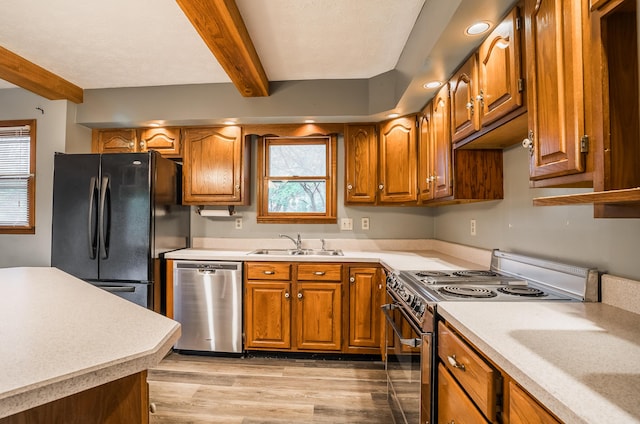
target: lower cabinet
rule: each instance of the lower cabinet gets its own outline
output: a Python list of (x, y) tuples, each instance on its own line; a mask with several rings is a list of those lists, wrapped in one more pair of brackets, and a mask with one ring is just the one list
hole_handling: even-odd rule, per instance
[(309, 352), (380, 354), (380, 326), (381, 318), (380, 305), (382, 298), (379, 293), (383, 290), (380, 267), (375, 265), (358, 266), (344, 263), (280, 262), (246, 262), (245, 267), (245, 320), (245, 349), (250, 350), (269, 350)]
[(480, 351), (463, 339), (451, 325), (438, 322), (438, 379), (437, 386), (438, 400), (437, 423), (493, 423), (516, 424), (561, 424), (558, 420), (531, 396), (513, 381), (510, 376), (496, 366)]

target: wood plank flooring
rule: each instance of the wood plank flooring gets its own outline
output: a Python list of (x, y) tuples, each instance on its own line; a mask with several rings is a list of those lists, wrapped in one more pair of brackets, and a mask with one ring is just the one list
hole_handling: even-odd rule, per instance
[(149, 370), (148, 376), (150, 400), (155, 406), (155, 412), (150, 415), (150, 424), (182, 423), (201, 424), (272, 424), (311, 423), (388, 424), (393, 422), (387, 401), (386, 380), (383, 363), (379, 361), (364, 361), (252, 357), (238, 358), (186, 355), (171, 353), (156, 368)]

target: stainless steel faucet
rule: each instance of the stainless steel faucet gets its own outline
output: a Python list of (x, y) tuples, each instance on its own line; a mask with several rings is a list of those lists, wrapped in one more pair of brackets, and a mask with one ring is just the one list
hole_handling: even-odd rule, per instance
[(301, 238), (300, 233), (297, 233), (297, 239), (295, 239), (285, 234), (279, 234), (279, 237), (283, 238), (287, 238), (291, 240), (295, 245), (297, 250), (301, 250), (302, 248), (302, 242)]

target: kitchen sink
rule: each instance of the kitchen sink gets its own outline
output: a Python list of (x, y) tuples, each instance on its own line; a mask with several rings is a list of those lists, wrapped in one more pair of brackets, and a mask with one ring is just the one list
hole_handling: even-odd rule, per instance
[(278, 255), (301, 256), (343, 256), (342, 250), (338, 249), (329, 249), (325, 250), (317, 249), (259, 249), (248, 253), (248, 254), (269, 255)]

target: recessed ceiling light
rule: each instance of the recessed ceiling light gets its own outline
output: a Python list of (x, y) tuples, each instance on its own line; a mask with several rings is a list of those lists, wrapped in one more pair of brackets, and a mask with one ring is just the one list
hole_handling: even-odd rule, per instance
[(440, 87), (443, 84), (439, 81), (432, 81), (425, 83), (423, 86), (423, 88), (428, 89), (432, 89)]
[(305, 119), (305, 121), (304, 122), (309, 124), (311, 123), (315, 123), (315, 120), (311, 119)]
[(158, 123), (150, 123), (149, 126), (152, 127), (160, 127), (160, 124)]
[(223, 123), (226, 125), (235, 125), (236, 123), (236, 121), (230, 120), (225, 120)]
[(399, 113), (391, 113), (386, 116), (389, 118), (396, 118), (400, 116)]
[(485, 21), (480, 21), (482, 22), (477, 22), (471, 25), (466, 29), (465, 33), (468, 35), (478, 35), (483, 33), (487, 31), (490, 27), (490, 23)]

